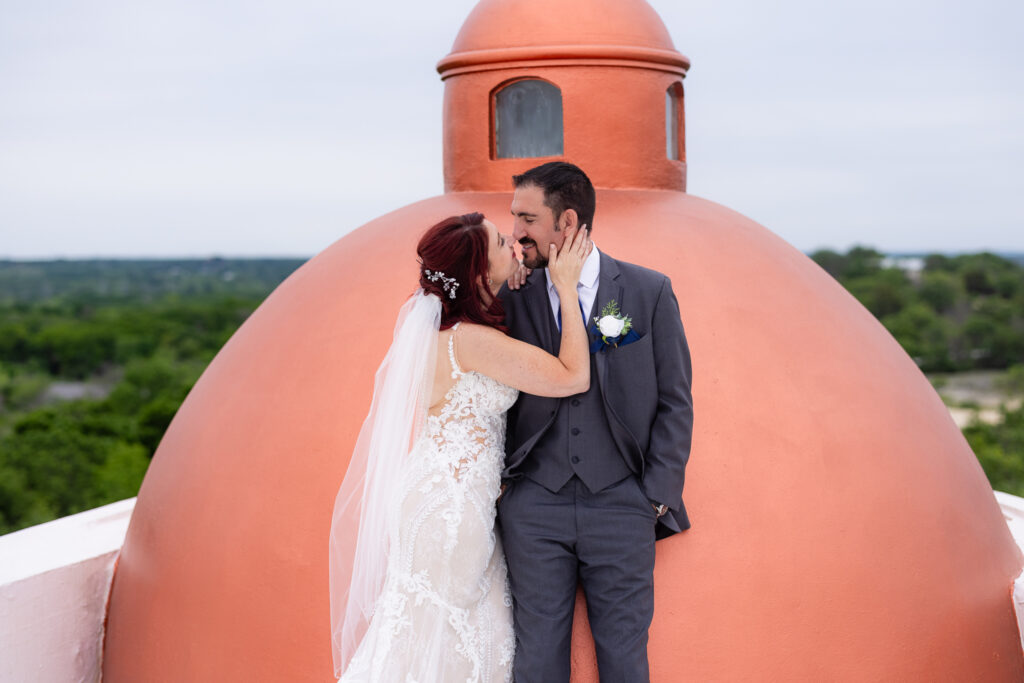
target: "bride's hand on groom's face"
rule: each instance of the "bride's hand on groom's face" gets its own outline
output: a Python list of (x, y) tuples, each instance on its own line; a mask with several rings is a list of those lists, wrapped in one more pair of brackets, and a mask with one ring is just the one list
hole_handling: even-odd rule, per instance
[(548, 263), (548, 270), (556, 287), (566, 286), (575, 288), (579, 280), (583, 265), (593, 246), (585, 225), (575, 228), (568, 228), (562, 245), (559, 250), (552, 244), (550, 248), (550, 255)]

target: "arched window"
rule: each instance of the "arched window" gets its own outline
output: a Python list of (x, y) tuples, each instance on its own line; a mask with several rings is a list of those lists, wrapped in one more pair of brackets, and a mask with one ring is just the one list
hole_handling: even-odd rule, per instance
[(683, 126), (683, 87), (679, 81), (670, 85), (666, 91), (666, 115), (665, 119), (666, 141), (666, 150), (667, 158), (671, 160), (685, 160)]
[(494, 97), (495, 107), (494, 126), (495, 152), (496, 158), (525, 158), (563, 155), (563, 118), (561, 93), (559, 88), (545, 81), (530, 79), (516, 81), (499, 90)]

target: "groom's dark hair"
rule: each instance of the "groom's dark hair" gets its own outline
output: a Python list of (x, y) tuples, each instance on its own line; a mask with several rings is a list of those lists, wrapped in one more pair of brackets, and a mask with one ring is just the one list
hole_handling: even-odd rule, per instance
[(512, 177), (514, 187), (535, 186), (544, 191), (544, 204), (552, 209), (556, 223), (564, 210), (572, 208), (577, 214), (580, 225), (586, 225), (588, 230), (592, 229), (596, 201), (594, 188), (589, 178), (579, 167), (567, 162), (550, 162), (530, 169), (523, 173)]

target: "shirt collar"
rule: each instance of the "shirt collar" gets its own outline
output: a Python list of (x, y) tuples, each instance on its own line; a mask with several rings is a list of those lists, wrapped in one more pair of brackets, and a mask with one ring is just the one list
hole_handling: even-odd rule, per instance
[[(587, 288), (591, 289), (596, 286), (600, 273), (600, 254), (595, 244), (582, 267), (579, 284)], [(546, 267), (544, 268), (548, 291), (552, 290), (554, 286), (550, 276), (549, 269)]]

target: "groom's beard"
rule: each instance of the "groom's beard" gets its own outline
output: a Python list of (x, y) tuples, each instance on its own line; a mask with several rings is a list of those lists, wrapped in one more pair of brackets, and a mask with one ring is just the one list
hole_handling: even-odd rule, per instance
[(548, 263), (548, 259), (544, 256), (540, 254), (536, 244), (533, 240), (523, 237), (519, 242), (522, 248), (523, 262), (526, 267), (534, 270), (547, 267)]

